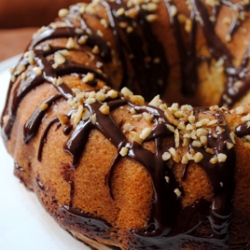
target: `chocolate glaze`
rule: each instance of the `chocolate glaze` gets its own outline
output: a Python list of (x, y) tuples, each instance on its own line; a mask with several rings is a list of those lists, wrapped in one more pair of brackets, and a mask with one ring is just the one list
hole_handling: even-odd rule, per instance
[[(217, 119), (217, 124), (224, 128), (224, 132), (219, 135), (216, 131), (210, 132), (208, 146), (214, 149), (216, 154), (223, 153), (227, 155), (228, 159), (225, 163), (219, 163), (214, 165), (209, 162), (211, 156), (204, 150), (196, 148), (194, 149), (203, 154), (204, 158), (201, 162), (201, 166), (206, 173), (212, 185), (213, 197), (212, 204), (202, 199), (191, 206), (183, 209), (180, 201), (172, 191), (176, 188), (180, 188), (174, 177), (172, 171), (166, 167), (165, 163), (162, 159), (162, 154), (168, 150), (172, 145), (161, 146), (161, 140), (172, 133), (166, 129), (159, 129), (157, 117), (161, 117), (165, 119), (164, 124), (168, 124), (166, 118), (162, 115), (163, 111), (150, 106), (136, 106), (123, 99), (114, 101), (110, 105), (112, 110), (122, 105), (126, 104), (132, 107), (139, 113), (147, 111), (154, 115), (155, 119), (155, 126), (148, 140), (156, 140), (156, 154), (153, 154), (135, 142), (129, 143), (119, 127), (113, 120), (111, 115), (103, 115), (99, 110), (101, 103), (89, 104), (86, 105), (91, 115), (96, 114), (97, 120), (95, 124), (92, 124), (89, 119), (80, 122), (65, 145), (64, 150), (72, 155), (73, 159), (73, 166), (76, 167), (83, 153), (88, 139), (88, 135), (92, 129), (98, 129), (116, 146), (118, 152), (124, 146), (128, 148), (128, 157), (136, 161), (142, 165), (151, 176), (154, 192), (151, 215), (149, 220), (147, 230), (131, 232), (136, 240), (136, 244), (131, 243), (131, 247), (137, 247), (141, 249), (166, 249), (163, 247), (179, 246), (188, 240), (195, 240), (202, 242), (211, 242), (217, 246), (226, 246), (228, 228), (232, 205), (232, 199), (234, 188), (234, 182), (233, 175), (235, 163), (235, 155), (234, 150), (228, 150), (225, 143), (230, 142), (227, 128), (222, 114), (218, 112), (214, 114), (214, 118)], [(205, 218), (209, 218), (213, 234), (206, 238), (199, 238), (189, 235), (200, 223)], [(122, 157), (118, 153), (112, 164), (106, 179), (110, 191), (111, 197), (113, 197), (111, 184), (112, 174), (116, 165)], [(171, 183), (167, 184), (163, 177), (166, 175), (170, 176)], [(184, 224), (181, 218), (190, 218)], [(196, 114), (200, 111), (196, 109)], [(203, 108), (200, 112), (204, 112)]]
[[(228, 79), (224, 91), (221, 98), (220, 105), (223, 106), (232, 107), (245, 93), (250, 87), (249, 82), (249, 71), (248, 67), (249, 59), (249, 52), (250, 54), (249, 46), (247, 49), (244, 57), (243, 57), (241, 65), (237, 68), (233, 65), (233, 57), (232, 55), (226, 46), (220, 39), (215, 32), (215, 28), (209, 19), (209, 15), (207, 9), (201, 1), (197, 0), (191, 0), (194, 10), (195, 14), (200, 17), (200, 24), (203, 30), (204, 35), (206, 39), (209, 50), (213, 58), (217, 59), (224, 59), (225, 73)], [(242, 83), (241, 87), (236, 90), (233, 88), (233, 84), (238, 81), (241, 81)], [(222, 4), (229, 5), (231, 7), (235, 5), (228, 1), (222, 1)], [(250, 8), (250, 3), (244, 7), (243, 6), (240, 8), (245, 8), (246, 10)], [(230, 32), (233, 33), (236, 29), (235, 25)], [(240, 4), (234, 4), (240, 6)]]
[[(220, 39), (215, 32), (215, 25), (210, 20), (208, 11), (202, 1), (196, 0), (191, 0), (193, 10), (190, 14), (190, 18), (192, 22), (192, 29), (189, 36), (189, 45), (187, 49), (184, 45), (183, 39), (181, 35), (179, 22), (176, 14), (173, 18), (169, 13), (171, 23), (173, 26), (173, 31), (175, 36), (180, 59), (181, 72), (182, 92), (186, 96), (194, 94), (197, 88), (198, 84), (197, 67), (200, 61), (204, 61), (204, 58), (198, 58), (196, 50), (196, 37), (197, 23), (194, 18), (199, 15), (201, 25), (211, 56), (217, 60), (222, 59), (224, 60), (225, 72), (227, 80), (224, 91), (221, 98), (220, 105), (231, 107), (241, 98), (250, 87), (249, 78), (249, 70), (248, 66), (249, 62), (249, 47), (247, 50), (240, 66), (237, 69), (233, 64), (233, 57), (226, 45)], [(232, 8), (237, 7), (239, 13), (243, 11), (249, 11), (250, 7), (250, 3), (244, 6), (238, 3), (234, 4), (230, 1), (222, 0), (220, 5), (214, 9), (216, 18), (218, 16), (221, 8), (224, 5), (228, 6)], [(227, 33), (232, 36), (237, 30), (239, 28), (242, 21), (234, 17)], [(242, 85), (236, 91), (233, 87), (233, 84), (238, 81), (242, 81)], [(164, 1), (169, 12), (172, 5), (170, 1)]]
[[(108, 83), (109, 83), (108, 79), (102, 74), (98, 72), (92, 68), (75, 63), (71, 61), (67, 60), (67, 62), (59, 67), (58, 67), (56, 71), (58, 75), (63, 75), (73, 73), (71, 72), (78, 73), (86, 74), (89, 72), (94, 74), (96, 78), (104, 81)], [(91, 81), (87, 84), (93, 86), (97, 85), (96, 84), (96, 81)], [(60, 87), (61, 85), (57, 86)], [(111, 85), (111, 84), (112, 83), (108, 84)], [(64, 84), (63, 86), (65, 86)]]
[(76, 225), (80, 228), (83, 228), (86, 233), (91, 237), (92, 236), (96, 236), (105, 239), (110, 239), (110, 235), (106, 233), (111, 229), (111, 225), (105, 221), (100, 218), (95, 217), (92, 215), (84, 212), (78, 209), (73, 207), (61, 206), (60, 208), (61, 212), (65, 214), (65, 222), (63, 223), (70, 225)]
[(10, 120), (5, 124), (3, 124), (2, 133), (3, 137), (5, 140), (10, 139), (11, 130), (15, 120), (18, 106), (25, 95), (31, 90), (42, 83), (43, 81), (42, 77), (33, 75), (23, 82), (19, 79), (14, 88), (13, 88), (8, 100), (9, 104), (6, 108), (3, 114), (8, 114), (10, 118)]
[[(118, 16), (116, 11), (120, 8), (128, 9), (125, 3), (119, 0), (109, 3), (103, 2), (102, 4), (107, 8), (110, 24), (118, 43), (120, 58), (122, 62), (124, 70), (124, 74), (123, 84), (127, 85), (133, 90), (135, 87), (133, 83), (135, 81), (139, 84), (139, 88), (135, 89), (138, 93), (143, 95), (147, 100), (151, 100), (156, 95), (160, 93), (164, 93), (164, 90), (167, 84), (167, 79), (169, 71), (169, 67), (163, 46), (158, 40), (153, 31), (153, 28), (149, 22), (147, 22), (145, 18), (147, 13), (141, 9), (139, 9), (138, 17), (134, 20), (124, 16)], [(120, 21), (128, 23), (128, 27), (131, 27), (136, 30), (140, 30), (142, 34), (138, 32), (128, 32), (119, 26)], [(127, 60), (130, 60), (134, 70), (132, 79), (125, 70), (130, 67), (127, 66)], [(155, 58), (159, 59), (159, 63), (154, 63)], [(135, 29), (133, 23), (136, 22), (137, 26)]]
[(238, 125), (235, 129), (235, 133), (237, 137), (243, 137), (247, 135), (250, 135), (250, 128), (248, 124), (248, 122), (243, 122), (242, 124)]
[[(70, 231), (66, 230), (71, 236), (80, 241), (90, 248), (92, 250), (98, 250), (98, 249), (92, 246), (91, 246), (85, 242), (84, 242), (71, 233)], [(115, 246), (104, 244), (102, 245), (104, 245), (110, 249), (115, 250), (121, 250), (121, 248)], [(96, 240), (94, 239), (90, 239), (94, 241)]]
[[(59, 211), (54, 211), (56, 219), (61, 221), (63, 227), (67, 226), (68, 227), (72, 229), (83, 228), (85, 232), (86, 233), (87, 233), (89, 237), (97, 237), (95, 236), (105, 239), (110, 239), (110, 237), (108, 233), (112, 226), (105, 221), (100, 218), (97, 218), (90, 214), (73, 207), (65, 205), (60, 205), (59, 208), (58, 207), (57, 201), (51, 198), (50, 202), (57, 207)], [(37, 185), (40, 191), (42, 191), (43, 195), (47, 198), (46, 187), (38, 175), (36, 178)], [(43, 199), (40, 200), (44, 203)]]
[(234, 180), (235, 152), (234, 150), (227, 149), (226, 143), (230, 142), (228, 129), (225, 125), (225, 121), (222, 114), (216, 112), (215, 115), (218, 121), (218, 125), (224, 128), (224, 132), (220, 133), (216, 131), (211, 131), (208, 136), (208, 147), (213, 148), (217, 155), (222, 153), (227, 155), (227, 161), (216, 164), (212, 164), (208, 161), (212, 158), (204, 149), (199, 148), (195, 148), (195, 150), (202, 153), (204, 157), (200, 163), (202, 167), (208, 176), (210, 180), (212, 188), (213, 196), (213, 201), (211, 206), (210, 215), (210, 221), (212, 225), (213, 230), (217, 236), (222, 237), (226, 234), (228, 230), (232, 204), (232, 199), (235, 187), (234, 184)]
[[(113, 172), (121, 157), (119, 153), (120, 149), (125, 146), (129, 149), (127, 157), (141, 164), (149, 174), (152, 181), (153, 191), (152, 208), (146, 229), (129, 232), (131, 236), (130, 248), (151, 249), (171, 249), (176, 248), (187, 242), (193, 242), (211, 244), (222, 248), (226, 248), (234, 187), (233, 175), (235, 163), (235, 154), (234, 149), (227, 150), (226, 143), (230, 141), (227, 127), (222, 113), (217, 112), (212, 115), (225, 132), (210, 131), (208, 138), (208, 144), (217, 154), (222, 153), (228, 157), (226, 162), (212, 165), (209, 161), (211, 157), (202, 148), (193, 148), (204, 155), (200, 165), (207, 175), (211, 184), (213, 195), (211, 203), (201, 198), (190, 206), (183, 208), (181, 204), (181, 197), (177, 197), (173, 190), (182, 188), (176, 180), (172, 171), (162, 159), (162, 154), (175, 144), (163, 145), (163, 140), (173, 134), (164, 126), (169, 123), (162, 110), (151, 106), (137, 106), (119, 96), (115, 101), (106, 101), (112, 111), (122, 106), (127, 105), (134, 108), (137, 113), (148, 112), (154, 116), (154, 127), (147, 141), (154, 141), (156, 154), (152, 153), (137, 143), (128, 142), (119, 125), (114, 122), (112, 115), (104, 115), (98, 110), (102, 104), (98, 102), (85, 105), (91, 115), (96, 114), (97, 120), (95, 124), (88, 118), (77, 125), (70, 134), (63, 150), (73, 157), (71, 169), (76, 168), (83, 154), (91, 130), (98, 128), (117, 149), (117, 154), (106, 177), (107, 186), (113, 199), (111, 181)], [(163, 92), (169, 68), (163, 47), (154, 34), (152, 25), (145, 21), (145, 12), (140, 9), (137, 21), (141, 34), (135, 32), (127, 33), (118, 25), (122, 20), (133, 26), (130, 18), (117, 16), (116, 11), (121, 7), (126, 7), (121, 1), (111, 3), (101, 2), (107, 10), (112, 31), (120, 43), (119, 48), (120, 58), (125, 68), (128, 55), (134, 54), (131, 62), (135, 69), (135, 75), (131, 78), (125, 73), (123, 82), (129, 85), (132, 80), (140, 81), (140, 91), (148, 98)], [(53, 83), (54, 79), (73, 72), (83, 74), (90, 72), (94, 73), (96, 78), (107, 82), (105, 75), (85, 66), (76, 64), (68, 59), (65, 64), (55, 69), (51, 66), (53, 62), (48, 61), (47, 56), (63, 48), (52, 48), (46, 52), (36, 47), (43, 41), (61, 37), (72, 37), (76, 40), (82, 35), (89, 35), (86, 46), (98, 45), (101, 51), (101, 56), (104, 61), (111, 61), (111, 52), (104, 39), (87, 31), (91, 31), (77, 7), (73, 7), (72, 12), (80, 16), (79, 27), (83, 28), (82, 34), (78, 34), (70, 19), (62, 18), (70, 27), (49, 28), (37, 35), (28, 48), (35, 51), (35, 63), (43, 70), (43, 74), (38, 76), (28, 69), (28, 76), (24, 81), (20, 78), (15, 82), (10, 83), (9, 95), (3, 115), (10, 115), (10, 121), (3, 125), (2, 133), (5, 140), (10, 138), (18, 107), (23, 98), (33, 89), (44, 82)], [(182, 85), (182, 92), (186, 95), (192, 95), (195, 91), (198, 82), (196, 68), (198, 63), (195, 49), (196, 27), (195, 16), (199, 16), (200, 24), (203, 30), (212, 57), (216, 59), (224, 58), (225, 72), (228, 77), (228, 82), (224, 93), (232, 99), (232, 103), (225, 103), (222, 99), (221, 104), (230, 105), (237, 101), (248, 87), (249, 82), (248, 78), (249, 48), (238, 70), (233, 66), (231, 53), (215, 33), (214, 26), (209, 20), (208, 11), (200, 0), (190, 0), (194, 8), (190, 15), (193, 24), (189, 47), (185, 48), (181, 40), (178, 21), (176, 17), (170, 19), (173, 26), (181, 61)], [(61, 206), (60, 211), (66, 215), (66, 224), (71, 225), (76, 224), (86, 230), (91, 235), (109, 239), (108, 231), (111, 229), (111, 225), (101, 219), (85, 213), (72, 207), (72, 199), (74, 192), (73, 180), (69, 179), (68, 182), (71, 188), (71, 200), (69, 206)], [(24, 142), (28, 143), (36, 133), (45, 112), (36, 110), (26, 123), (24, 130)], [(57, 98), (62, 97), (66, 100), (75, 96), (66, 84), (55, 85), (59, 94), (44, 102), (50, 106)], [(206, 219), (208, 219), (213, 233), (205, 237), (197, 237), (191, 233)], [(60, 122), (56, 117), (49, 122), (41, 137), (38, 155), (38, 160), (42, 161), (42, 149), (47, 140), (47, 135), (53, 124)], [(232, 84), (239, 79), (244, 83), (237, 93), (232, 91)], [(236, 135), (241, 136), (246, 134), (246, 128), (244, 124), (236, 129)], [(231, 35), (236, 31), (238, 24), (231, 24), (230, 31)], [(188, 170), (188, 165), (186, 165), (182, 177), (184, 181)], [(21, 62), (28, 68), (30, 64), (24, 57)], [(160, 63), (156, 65), (152, 63), (154, 58), (159, 58)], [(44, 186), (37, 180), (38, 187), (44, 191)], [(197, 109), (195, 114), (203, 113), (205, 109)], [(170, 178), (170, 183), (166, 182), (164, 178), (167, 174)], [(171, 4), (165, 0), (166, 7), (170, 10)], [(163, 85), (154, 83), (158, 80), (163, 81)], [(221, 2), (226, 5), (230, 3), (227, 1)], [(145, 57), (150, 59), (145, 64)], [(155, 81), (155, 74), (159, 77)], [(161, 123), (157, 118), (162, 118)]]
[(70, 126), (66, 126), (64, 127), (64, 131), (63, 131), (65, 135), (69, 135), (73, 128), (73, 127), (71, 124)]
[[(235, 103), (242, 98), (245, 93), (249, 90), (250, 86), (250, 78), (248, 64), (249, 64), (250, 46), (248, 46), (247, 50), (244, 56), (240, 66), (236, 69), (232, 68), (226, 68), (228, 77), (227, 87), (224, 92), (232, 101), (231, 104)], [(234, 84), (238, 82), (239, 84), (240, 82), (240, 87), (235, 88)], [(226, 106), (230, 106), (232, 105), (228, 105)]]
[[(81, 120), (77, 127), (73, 132), (70, 137), (70, 138), (64, 148), (64, 151), (72, 155), (73, 159), (73, 166), (75, 167), (78, 163), (82, 155), (82, 148), (77, 145), (76, 142), (80, 143), (82, 147), (86, 147), (85, 146), (88, 140), (88, 136), (90, 131), (92, 128), (92, 123), (89, 121), (85, 122)], [(72, 143), (73, 140), (76, 143)]]
[(38, 151), (38, 155), (37, 157), (38, 161), (41, 161), (42, 159), (42, 153), (44, 145), (47, 141), (47, 136), (49, 131), (53, 124), (58, 123), (59, 121), (58, 117), (56, 117), (52, 119), (49, 123), (46, 128), (43, 132), (42, 136), (41, 137)]
[[(242, 4), (238, 3), (233, 3), (227, 0), (221, 0), (222, 4), (235, 9), (237, 12), (238, 16), (241, 12), (248, 11), (250, 10), (250, 4), (245, 5), (243, 6)], [(236, 18), (236, 15), (233, 15), (233, 19), (230, 25), (229, 29), (228, 34), (232, 36), (237, 30), (240, 26), (242, 22), (243, 21), (239, 18)], [(238, 8), (233, 8), (236, 7)]]
[[(211, 157), (205, 151), (195, 147), (195, 150), (202, 153), (204, 157), (200, 164), (206, 173), (211, 183), (213, 191), (213, 199), (212, 204), (203, 200), (198, 201), (192, 206), (182, 209), (180, 202), (179, 204), (172, 198), (168, 197), (167, 200), (171, 200), (170, 204), (176, 204), (176, 207), (171, 207), (171, 209), (176, 209), (170, 213), (165, 209), (162, 211), (168, 216), (156, 224), (161, 226), (159, 231), (156, 230), (151, 234), (147, 231), (142, 234), (136, 235), (136, 243), (131, 246), (143, 249), (176, 249), (182, 245), (186, 241), (209, 242), (218, 247), (226, 247), (227, 235), (232, 204), (232, 197), (234, 190), (234, 184), (233, 175), (235, 163), (235, 155), (234, 150), (228, 151), (226, 147), (226, 143), (229, 139), (228, 131), (224, 124), (222, 124), (225, 130), (222, 134), (218, 134), (216, 138), (212, 138), (212, 134), (209, 135), (209, 139), (208, 146), (214, 149), (218, 153), (222, 152), (230, 158), (225, 164), (212, 165), (209, 161)], [(205, 217), (209, 218), (214, 235), (210, 235), (206, 238), (202, 237), (197, 238), (190, 234), (199, 224)], [(167, 230), (166, 224), (171, 216), (171, 213), (175, 218), (169, 232)], [(216, 118), (219, 119), (223, 119), (222, 114), (216, 114)], [(184, 222), (182, 218), (189, 218), (189, 221)], [(166, 200), (166, 194), (161, 187), (161, 192), (163, 192)], [(218, 125), (221, 122), (218, 120)], [(223, 182), (222, 186), (219, 184)], [(173, 214), (174, 211), (178, 213)]]
[[(51, 97), (40, 105), (40, 107), (38, 107), (25, 124), (24, 127), (23, 136), (23, 140), (26, 145), (37, 133), (40, 125), (46, 113), (48, 108), (57, 100), (62, 97), (60, 96), (62, 95), (56, 95)], [(47, 105), (48, 106), (45, 110), (41, 110), (41, 108), (39, 108), (43, 105)]]
[(95, 33), (90, 35), (85, 32), (87, 31), (83, 31), (83, 33), (79, 35), (79, 34), (76, 33), (76, 27), (64, 27), (60, 28), (61, 27), (54, 29), (50, 28), (38, 35), (34, 38), (29, 47), (29, 49), (33, 49), (36, 45), (46, 40), (52, 39), (55, 38), (61, 38), (76, 37), (80, 37), (80, 35), (84, 35), (88, 35), (87, 43), (89, 46), (93, 47), (96, 45), (100, 48), (101, 52), (102, 53), (100, 53), (104, 60), (109, 61), (110, 59), (110, 49), (107, 45), (105, 41), (99, 36), (98, 37)]
[(190, 33), (189, 38), (188, 48), (185, 47), (183, 39), (181, 35), (181, 30), (177, 14), (172, 18), (171, 12), (171, 8), (173, 5), (167, 0), (163, 0), (168, 10), (169, 14), (170, 21), (173, 26), (174, 30), (174, 34), (176, 41), (180, 60), (181, 72), (181, 79), (182, 85), (181, 89), (183, 94), (187, 96), (190, 96), (194, 94), (196, 90), (198, 82), (197, 67), (198, 63), (198, 59), (196, 53), (196, 24), (194, 11), (190, 13), (190, 17), (192, 21), (192, 29)]
[[(155, 96), (158, 94), (162, 95), (166, 88), (167, 84), (167, 80), (169, 73), (169, 67), (168, 62), (166, 58), (164, 49), (163, 45), (159, 42), (157, 38), (154, 34), (154, 27), (150, 23), (146, 21), (147, 11), (139, 11), (140, 23), (143, 34), (143, 41), (145, 45), (140, 48), (146, 47), (143, 57), (137, 56), (138, 50), (138, 46), (140, 44), (134, 42), (137, 37), (128, 37), (129, 42), (131, 45), (134, 56), (132, 60), (136, 74), (140, 73), (137, 69), (139, 65), (144, 65), (140, 74), (135, 76), (135, 80), (139, 82), (141, 89), (141, 93), (147, 100), (151, 100)], [(145, 58), (150, 58), (151, 60), (145, 63)], [(159, 63), (154, 63), (154, 59), (159, 59)], [(135, 44), (137, 47), (134, 48)]]

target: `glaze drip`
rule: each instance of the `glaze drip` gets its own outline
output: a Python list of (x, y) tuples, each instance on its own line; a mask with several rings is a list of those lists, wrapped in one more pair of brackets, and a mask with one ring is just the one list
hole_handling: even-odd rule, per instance
[[(210, 21), (208, 12), (206, 8), (201, 1), (197, 0), (191, 0), (194, 10), (195, 14), (200, 18), (200, 23), (209, 48), (209, 52), (211, 53), (212, 57), (218, 60), (223, 58), (225, 69), (225, 73), (227, 77), (227, 82), (225, 86), (224, 92), (221, 97), (220, 106), (232, 107), (245, 93), (245, 91), (249, 89), (249, 71), (248, 67), (249, 61), (249, 47), (248, 47), (240, 65), (237, 69), (233, 64), (233, 56), (225, 45), (216, 34), (214, 25)], [(242, 6), (238, 4), (234, 5), (228, 1), (222, 1), (222, 4), (233, 6), (241, 6), (242, 9)], [(229, 32), (232, 33), (236, 31), (237, 26), (233, 24)], [(238, 82), (241, 82), (240, 87), (235, 86), (233, 85)], [(250, 4), (243, 7), (247, 10), (250, 6)]]
[(243, 123), (239, 125), (235, 128), (235, 132), (236, 136), (241, 138), (242, 137), (249, 135), (250, 135), (250, 131), (249, 122), (243, 122)]
[[(217, 35), (215, 31), (215, 23), (211, 22), (208, 10), (202, 2), (198, 0), (190, 0), (194, 9), (190, 12), (191, 30), (187, 36), (189, 40), (187, 48), (184, 44), (184, 39), (181, 34), (181, 30), (177, 15), (173, 16), (171, 14), (172, 3), (168, 1), (164, 1), (169, 13), (169, 17), (173, 27), (173, 31), (176, 41), (180, 59), (181, 75), (181, 87), (183, 95), (188, 96), (192, 96), (196, 91), (199, 80), (197, 74), (197, 68), (200, 62), (206, 59), (197, 55), (196, 47), (197, 31), (197, 22), (194, 18), (199, 17), (199, 22), (203, 30), (203, 33), (206, 39), (207, 45), (212, 58), (219, 60), (223, 60), (225, 68), (225, 73), (227, 77), (227, 82), (223, 93), (221, 97), (220, 106), (232, 107), (245, 93), (249, 88), (249, 71), (248, 67), (249, 63), (249, 48), (247, 49), (243, 58), (241, 64), (238, 68), (233, 65), (233, 57), (228, 48)], [(250, 9), (250, 3), (244, 6), (240, 4), (234, 4), (228, 1), (221, 1), (221, 5), (213, 8), (214, 16), (218, 16), (222, 6), (225, 5), (238, 10), (239, 14)], [(234, 17), (229, 28), (228, 35), (232, 36), (237, 30), (239, 28), (242, 21), (238, 18)], [(240, 82), (241, 83), (239, 87), (234, 84)]]
[[(227, 240), (227, 235), (232, 204), (232, 198), (234, 190), (234, 182), (233, 175), (235, 163), (235, 156), (234, 149), (227, 149), (226, 143), (230, 141), (228, 131), (225, 121), (221, 112), (217, 111), (213, 116), (217, 125), (223, 127), (223, 132), (211, 131), (208, 137), (208, 147), (212, 148), (217, 155), (222, 154), (226, 154), (228, 158), (227, 162), (214, 164), (210, 163), (211, 155), (204, 150), (195, 147), (195, 151), (203, 153), (204, 158), (201, 162), (201, 166), (206, 173), (212, 185), (213, 199), (212, 203), (202, 199), (190, 206), (183, 209), (181, 203), (181, 199), (176, 197), (174, 190), (177, 188), (181, 188), (175, 180), (174, 174), (166, 165), (162, 158), (163, 153), (169, 150), (173, 145), (172, 143), (162, 147), (162, 140), (172, 134), (165, 126), (161, 126), (162, 122), (165, 125), (170, 123), (165, 117), (163, 111), (152, 106), (137, 106), (122, 98), (106, 104), (113, 110), (121, 106), (128, 105), (136, 110), (138, 114), (142, 113), (146, 111), (154, 116), (155, 125), (150, 135), (146, 141), (155, 140), (156, 150), (155, 155), (135, 142), (131, 143), (127, 141), (121, 130), (113, 120), (112, 115), (103, 115), (99, 110), (102, 104), (98, 103), (87, 105), (90, 115), (96, 114), (96, 124), (91, 123), (90, 118), (79, 123), (66, 144), (64, 150), (72, 155), (73, 159), (73, 166), (76, 167), (84, 151), (87, 141), (88, 135), (92, 129), (97, 129), (103, 133), (117, 148), (117, 152), (123, 147), (129, 148), (127, 156), (141, 164), (149, 174), (151, 178), (154, 192), (151, 215), (146, 231), (132, 232), (137, 242), (142, 244), (135, 247), (149, 246), (144, 249), (151, 249), (155, 241), (159, 242), (156, 249), (162, 249), (173, 244), (180, 245), (188, 239), (196, 239), (188, 234), (197, 227), (204, 218), (209, 218), (213, 232), (208, 238), (197, 238), (197, 241), (201, 241), (208, 242), (212, 239), (213, 244), (224, 247)], [(109, 170), (106, 180), (112, 198), (113, 198), (111, 182), (113, 173), (116, 165), (122, 157), (118, 152)], [(200, 113), (208, 113), (208, 111), (196, 109), (196, 117)], [(171, 183), (167, 183), (163, 177), (167, 175), (171, 178)], [(191, 220), (183, 224), (183, 218), (188, 215)], [(178, 235), (183, 234), (183, 239), (179, 239)], [(160, 124), (158, 118), (163, 118)], [(177, 223), (182, 220), (181, 224)]]
[(192, 96), (195, 92), (197, 88), (198, 80), (197, 70), (198, 60), (196, 53), (196, 28), (195, 13), (193, 12), (190, 13), (190, 17), (192, 24), (192, 29), (188, 37), (189, 37), (188, 48), (185, 47), (183, 39), (181, 35), (181, 30), (177, 15), (173, 16), (171, 14), (171, 7), (173, 6), (170, 1), (164, 0), (164, 2), (168, 10), (170, 21), (173, 26), (175, 39), (177, 44), (180, 61), (181, 71), (181, 84), (182, 82), (181, 89), (182, 93), (187, 96)]
[(52, 119), (49, 123), (46, 128), (43, 132), (42, 136), (41, 137), (38, 151), (38, 155), (37, 157), (38, 161), (41, 161), (42, 159), (42, 153), (44, 144), (47, 142), (47, 137), (48, 133), (51, 128), (53, 124), (58, 123), (59, 121), (58, 117), (56, 117)]
[[(163, 46), (154, 34), (152, 25), (146, 21), (146, 12), (141, 9), (138, 9), (138, 16), (135, 20), (125, 16), (117, 15), (117, 10), (121, 8), (127, 9), (126, 5), (120, 1), (115, 1), (117, 2), (103, 3), (107, 10), (108, 11), (110, 24), (117, 39), (118, 44), (121, 44), (119, 48), (119, 52), (125, 72), (123, 83), (124, 84), (133, 90), (142, 95), (149, 101), (156, 95), (160, 93), (164, 93), (167, 84), (167, 80), (169, 72), (169, 66), (165, 54)], [(132, 76), (127, 75), (126, 69), (128, 69), (127, 60), (132, 63), (134, 71)], [(134, 89), (133, 83), (134, 81), (138, 82), (140, 88)], [(127, 29), (120, 27), (120, 23), (128, 23)], [(137, 22), (137, 27), (134, 27), (133, 23)], [(134, 30), (140, 30), (142, 34), (138, 32), (134, 32)], [(127, 30), (131, 28), (131, 32)]]
[(81, 35), (88, 35), (89, 37), (87, 41), (87, 45), (94, 47), (94, 45), (98, 45), (101, 49), (101, 53), (100, 53), (104, 60), (109, 61), (110, 59), (110, 49), (102, 38), (94, 34), (90, 35), (86, 33), (83, 30), (80, 35), (76, 33), (76, 27), (69, 27), (63, 28), (65, 27), (59, 28), (61, 27), (54, 29), (48, 29), (36, 36), (30, 45), (29, 48), (31, 50), (38, 44), (46, 40), (56, 38), (78, 37)]
[(40, 125), (46, 113), (48, 108), (57, 100), (62, 97), (60, 96), (62, 95), (57, 95), (50, 98), (41, 104), (38, 108), (32, 115), (28, 120), (24, 126), (23, 139), (24, 143), (27, 144), (37, 133)]

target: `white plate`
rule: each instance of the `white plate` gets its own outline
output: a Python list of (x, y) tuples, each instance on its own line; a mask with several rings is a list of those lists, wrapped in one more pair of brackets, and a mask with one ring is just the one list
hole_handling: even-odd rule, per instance
[[(34, 193), (27, 191), (26, 189), (13, 174), (14, 165), (13, 160), (6, 152), (2, 141), (0, 138), (0, 170), (0, 248), (2, 250), (86, 250), (90, 249), (82, 243), (76, 240), (59, 226), (45, 211), (39, 202)], [(21, 56), (16, 56), (0, 63), (0, 113), (3, 109), (10, 76), (9, 72), (9, 68), (14, 67), (20, 57)]]

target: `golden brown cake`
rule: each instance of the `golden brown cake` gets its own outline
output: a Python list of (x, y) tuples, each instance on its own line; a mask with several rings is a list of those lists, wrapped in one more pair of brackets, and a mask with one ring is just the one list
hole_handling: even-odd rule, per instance
[(180, 249), (184, 250), (209, 249), (250, 249), (250, 170), (249, 156), (250, 146), (249, 65), (250, 17), (250, 5), (248, 1), (205, 0), (173, 1), (154, 0), (150, 1), (131, 0), (122, 2), (106, 1), (95, 1), (89, 4), (81, 3), (59, 11), (59, 17), (51, 24), (38, 30), (19, 63), (13, 70), (6, 104), (2, 117), (2, 135), (9, 153), (13, 156), (15, 163), (15, 175), (30, 189), (34, 191), (45, 208), (64, 229), (94, 249)]

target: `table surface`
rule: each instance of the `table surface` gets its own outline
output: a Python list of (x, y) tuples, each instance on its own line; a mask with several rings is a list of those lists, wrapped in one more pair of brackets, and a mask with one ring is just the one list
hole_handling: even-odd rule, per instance
[(38, 28), (32, 27), (28, 28), (12, 29), (0, 29), (0, 62), (6, 59), (21, 53), (24, 52), (27, 47), (28, 44), (31, 39), (32, 35), (37, 29)]

